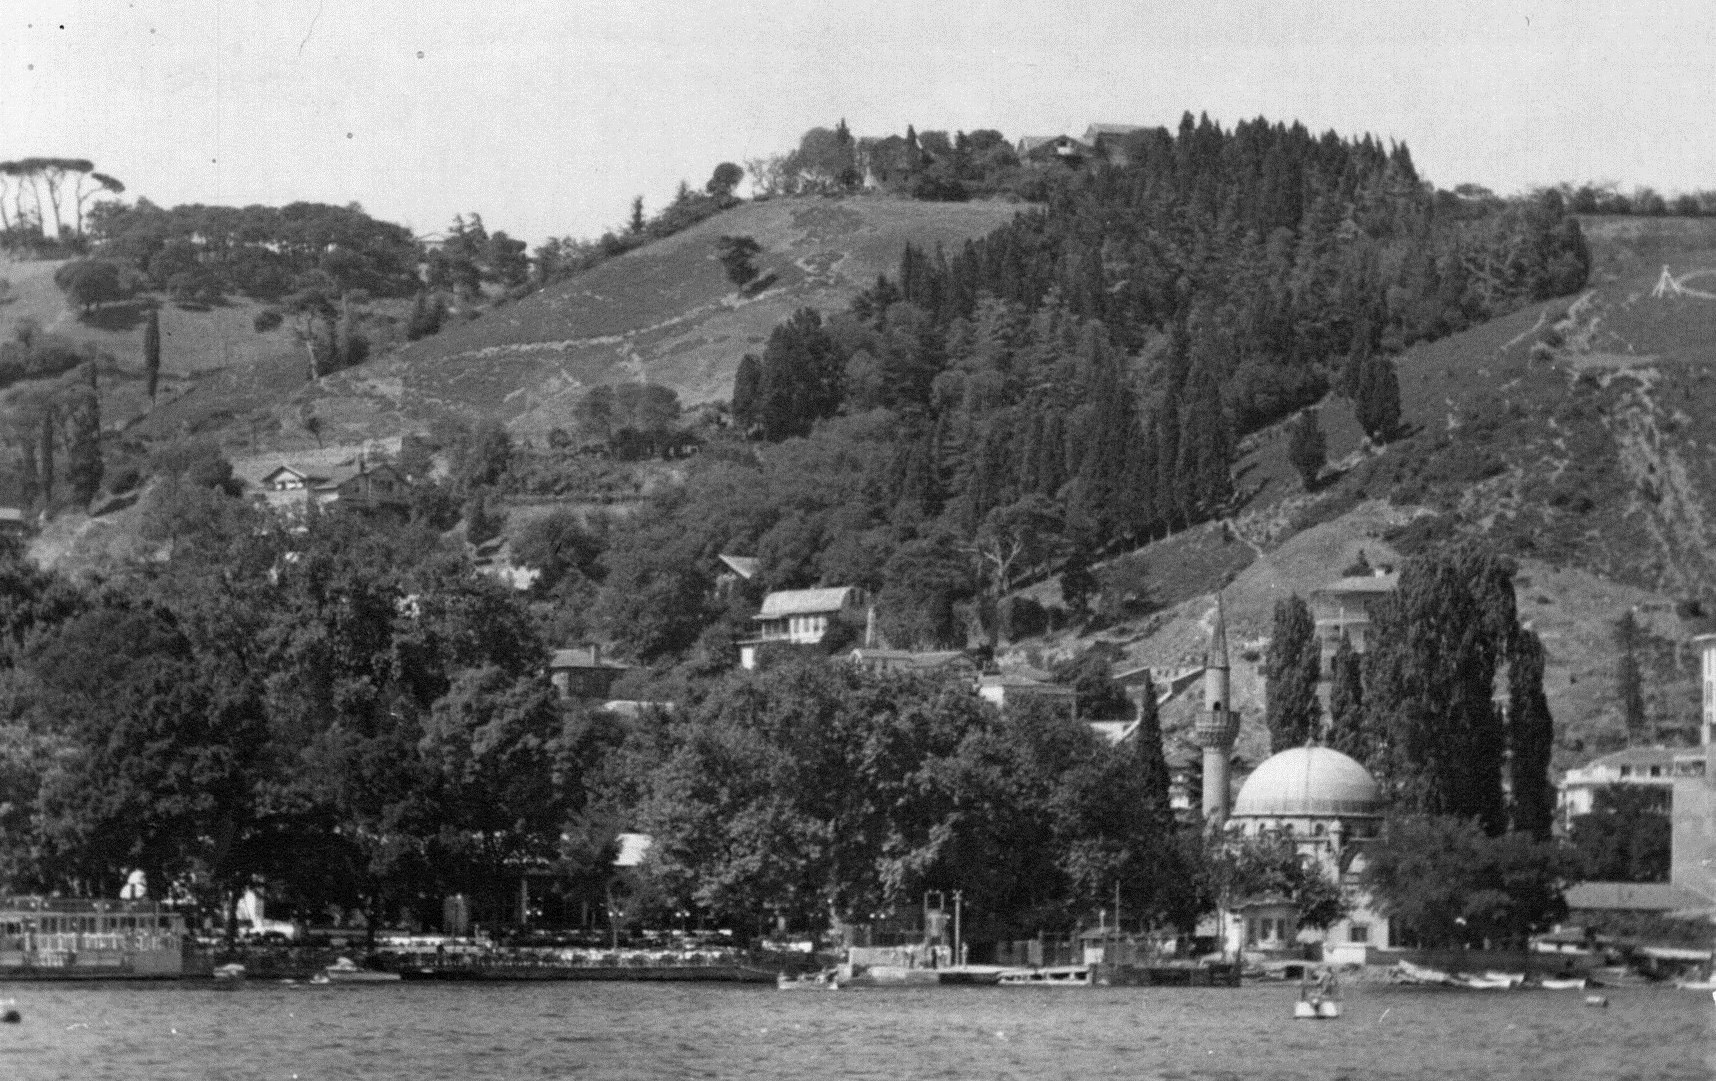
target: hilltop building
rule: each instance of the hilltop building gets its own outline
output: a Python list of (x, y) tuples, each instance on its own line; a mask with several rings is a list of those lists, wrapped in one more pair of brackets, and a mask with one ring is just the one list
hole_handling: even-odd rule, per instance
[(740, 642), (741, 667), (748, 670), (756, 668), (758, 649), (771, 644), (818, 645), (839, 621), (860, 619), (864, 606), (864, 592), (856, 587), (832, 587), (771, 592), (765, 598), (761, 610), (755, 618), (759, 625), (757, 636)]
[(322, 507), (337, 503), (343, 507), (363, 511), (382, 511), (407, 514), (410, 506), (409, 481), (390, 464), (380, 463), (370, 467), (360, 455), (359, 460), (316, 472), (284, 463), (261, 478), (262, 498), (273, 509), (289, 512), (300, 512), (312, 505)]
[(1029, 703), (1047, 703), (1052, 709), (1076, 716), (1077, 710), (1076, 692), (1073, 688), (1052, 682), (1044, 674), (1012, 669), (1006, 672), (986, 673), (979, 677), (977, 689), (979, 696), (1002, 710), (1020, 708)]
[(1369, 629), (1381, 606), (1398, 588), (1398, 576), (1385, 566), (1367, 575), (1349, 575), (1311, 593), (1309, 603), (1314, 619), (1321, 652), (1322, 669), (1326, 674), (1344, 633), (1356, 652), (1363, 653), (1368, 649)]

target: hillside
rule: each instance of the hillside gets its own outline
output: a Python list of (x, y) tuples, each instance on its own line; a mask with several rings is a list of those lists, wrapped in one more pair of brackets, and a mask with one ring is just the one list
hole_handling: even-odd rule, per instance
[[(350, 372), (339, 374), (303, 394), (337, 438), (393, 433), (447, 412), (500, 418), (522, 435), (571, 426), (571, 409), (583, 392), (596, 384), (646, 380), (673, 388), (685, 405), (728, 399), (741, 355), (760, 351), (771, 329), (802, 306), (837, 312), (881, 273), (894, 273), (904, 244), (957, 246), (1010, 220), (1022, 207), (1012, 203), (933, 204), (876, 198), (793, 198), (746, 204), (511, 304), (500, 306)], [(753, 297), (736, 292), (716, 260), (716, 240), (723, 235), (752, 235), (764, 249), (756, 264), (769, 285)]]
[[(1520, 562), (1516, 593), (1520, 614), (1544, 640), (1549, 660), (1545, 686), (1558, 727), (1558, 769), (1619, 746), (1625, 737), (1615, 694), (1614, 622), (1631, 610), (1645, 631), (1642, 654), (1649, 720), (1666, 736), (1685, 731), (1699, 710), (1696, 661), (1686, 643), (1716, 608), (1711, 502), (1716, 482), (1716, 231), (1705, 221), (1598, 219), (1586, 223), (1596, 270), (1582, 294), (1538, 304), (1433, 343), (1413, 347), (1397, 358), (1405, 437), (1379, 450), (1363, 446), (1348, 402), (1332, 395), (1319, 408), (1333, 466), (1318, 493), (1307, 493), (1285, 458), (1285, 423), (1246, 439), (1236, 473), (1243, 500), (1227, 540), (1212, 526), (1131, 553), (1160, 608), (1149, 616), (1081, 638), (1055, 637), (1020, 647), (1038, 657), (1067, 656), (1100, 641), (1121, 647), (1123, 661), (1171, 670), (1198, 663), (1220, 586), (1236, 651), (1236, 701), (1245, 719), (1240, 752), (1263, 748), (1261, 661), (1275, 601), (1325, 585), (1362, 550), (1372, 562), (1392, 562), (1438, 539), (1481, 535)], [(1678, 286), (1657, 287), (1665, 263)], [(1059, 596), (1047, 584), (1034, 590), (1046, 601)], [(1169, 729), (1190, 722), (1169, 710)]]

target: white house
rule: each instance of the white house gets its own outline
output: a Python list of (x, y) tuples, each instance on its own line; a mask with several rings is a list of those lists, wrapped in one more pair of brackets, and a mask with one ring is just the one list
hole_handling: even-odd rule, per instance
[(757, 637), (740, 642), (741, 667), (754, 670), (759, 648), (768, 644), (818, 645), (838, 619), (858, 619), (863, 609), (865, 596), (860, 588), (848, 586), (781, 591), (768, 593), (756, 620), (759, 625)]

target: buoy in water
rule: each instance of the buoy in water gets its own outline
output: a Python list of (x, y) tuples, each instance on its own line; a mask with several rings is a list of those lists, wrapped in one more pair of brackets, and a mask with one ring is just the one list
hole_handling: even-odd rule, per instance
[(21, 1014), (17, 1009), (8, 1007), (3, 1010), (0, 1014), (0, 1023), (16, 1024), (21, 1022)]
[(1586, 1005), (1590, 1007), (1605, 1008), (1609, 1007), (1609, 1001), (1604, 995), (1587, 995), (1584, 1000)]

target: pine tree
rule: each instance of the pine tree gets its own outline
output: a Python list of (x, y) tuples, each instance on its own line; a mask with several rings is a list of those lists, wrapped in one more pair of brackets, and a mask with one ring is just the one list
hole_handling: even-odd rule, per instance
[(641, 195), (635, 197), (632, 204), (628, 227), (629, 232), (634, 235), (639, 235), (644, 232), (646, 225), (643, 209), (643, 199)]
[(1317, 697), (1317, 686), (1320, 675), (1320, 645), (1317, 639), (1314, 620), (1307, 604), (1295, 594), (1275, 604), (1271, 642), (1264, 668), (1266, 683), (1266, 722), (1270, 733), (1272, 753), (1309, 744), (1317, 737), (1322, 708)]
[(1288, 459), (1300, 475), (1306, 491), (1314, 491), (1318, 480), (1326, 462), (1326, 443), (1318, 421), (1318, 412), (1315, 408), (1304, 410), (1292, 427), (1288, 449)]
[(1363, 763), (1373, 760), (1379, 748), (1366, 722), (1362, 676), (1362, 657), (1353, 647), (1349, 637), (1343, 633), (1330, 663), (1329, 686), (1329, 746)]
[(1614, 625), (1614, 640), (1617, 653), (1616, 690), (1624, 722), (1627, 739), (1630, 744), (1648, 742), (1648, 728), (1641, 673), (1637, 655), (1640, 634), (1638, 624), (1629, 610)]
[(1548, 775), (1554, 740), (1554, 727), (1543, 685), (1545, 655), (1541, 640), (1529, 630), (1518, 633), (1509, 663), (1510, 702), (1507, 734), (1510, 764), (1511, 796), (1509, 810), (1509, 829), (1546, 840), (1550, 837), (1555, 807), (1555, 788)]
[(149, 312), (145, 330), (144, 345), (144, 363), (146, 378), (146, 390), (152, 404), (156, 399), (161, 360), (161, 342), (158, 310), (152, 307)]

